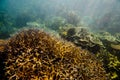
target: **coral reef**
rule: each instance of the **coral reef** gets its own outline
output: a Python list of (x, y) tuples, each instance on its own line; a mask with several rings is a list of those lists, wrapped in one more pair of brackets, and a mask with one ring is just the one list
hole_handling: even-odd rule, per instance
[(6, 54), (7, 54), (5, 60), (5, 68), (4, 66), (5, 73), (5, 77), (10, 80), (76, 80), (107, 80), (106, 72), (105, 71), (102, 65), (102, 63), (95, 58), (94, 55), (86, 50), (82, 50), (81, 48), (77, 47), (73, 44), (54, 37), (49, 35), (43, 31), (30, 29), (31, 30), (24, 30), (14, 36), (9, 39), (7, 43), (4, 47), (3, 53)]
[(117, 33), (114, 35), (119, 42), (120, 42), (120, 33)]
[(60, 31), (60, 33), (61, 37), (67, 40), (72, 42), (78, 46), (80, 46), (85, 49), (87, 49), (92, 52), (95, 53), (97, 53), (94, 51), (99, 51), (102, 46), (103, 48), (103, 45), (99, 38), (94, 35), (88, 31), (89, 30), (85, 27), (63, 27)]
[(97, 55), (98, 59), (99, 57), (101, 61), (102, 60), (104, 62), (104, 66), (106, 70), (106, 71), (110, 76), (111, 80), (119, 80), (120, 78), (120, 61), (118, 56), (114, 55), (114, 53), (111, 53), (105, 50), (100, 50), (102, 51), (98, 54)]
[(117, 38), (108, 32), (104, 31), (98, 31), (100, 32), (96, 33), (97, 37), (101, 40), (106, 40), (108, 42), (117, 42), (118, 41)]
[(120, 67), (119, 69), (120, 65), (120, 43), (119, 34), (114, 35), (116, 36), (109, 34), (111, 33), (102, 31), (98, 32), (95, 34), (94, 34), (90, 32), (85, 28), (79, 27), (72, 27), (68, 28), (69, 27), (65, 28), (62, 31), (61, 29), (60, 35), (65, 39), (72, 42), (78, 46), (88, 50), (94, 53), (96, 54), (94, 55), (96, 55), (98, 59), (102, 61), (105, 69), (106, 69), (107, 73), (111, 75), (110, 76), (111, 80), (117, 80), (115, 79), (119, 80), (120, 78)]

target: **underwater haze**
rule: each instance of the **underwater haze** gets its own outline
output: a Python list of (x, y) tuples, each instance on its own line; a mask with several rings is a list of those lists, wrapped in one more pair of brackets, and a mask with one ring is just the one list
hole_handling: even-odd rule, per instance
[[(83, 25), (81, 26), (86, 26), (92, 29), (92, 28), (95, 30), (106, 30), (114, 34), (115, 32), (119, 32), (120, 20), (120, 0), (73, 0), (75, 1), (71, 0), (0, 0), (0, 17), (1, 25), (3, 21), (4, 26), (9, 26), (9, 28), (14, 26), (16, 28), (26, 26), (27, 22), (39, 21), (42, 23), (46, 22), (45, 23), (46, 26), (51, 28), (50, 23), (51, 23), (50, 21), (59, 17), (63, 22), (63, 24), (65, 19), (65, 22), (72, 24), (76, 26)], [(58, 28), (52, 27), (53, 29), (57, 29)], [(69, 20), (71, 17), (71, 21)], [(3, 25), (1, 26), (0, 24), (1, 28)]]

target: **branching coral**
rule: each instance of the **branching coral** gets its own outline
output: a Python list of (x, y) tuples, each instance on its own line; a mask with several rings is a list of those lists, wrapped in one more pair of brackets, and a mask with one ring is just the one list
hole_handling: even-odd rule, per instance
[(119, 80), (120, 78), (120, 61), (117, 55), (116, 57), (115, 55), (110, 53), (107, 51), (103, 51), (105, 50), (101, 51), (101, 53), (96, 55), (100, 58), (101, 58), (101, 59), (104, 63), (104, 67), (105, 67), (107, 72), (110, 76), (111, 80)]
[(31, 29), (30, 30), (26, 30), (22, 31), (9, 39), (7, 45), (5, 48), (4, 52), (7, 53), (7, 57), (5, 60), (5, 76), (10, 80), (53, 80), (96, 80), (105, 80), (107, 79), (105, 70), (104, 69), (102, 66), (101, 62), (98, 61), (92, 54), (85, 50), (83, 50), (77, 47), (71, 43), (69, 42), (64, 41), (60, 39), (57, 39), (39, 30), (35, 30)]
[(63, 30), (61, 30), (60, 35), (67, 40), (72, 42), (78, 46), (79, 46), (92, 52), (96, 54), (96, 55), (103, 63), (104, 67), (106, 70), (109, 75), (110, 73), (110, 76), (111, 80), (117, 80), (115, 79), (119, 80), (120, 78), (120, 67), (119, 69), (120, 65), (120, 45), (119, 34), (116, 34), (116, 37), (107, 32), (102, 31), (96, 34), (90, 34), (90, 32), (89, 32), (83, 28), (75, 27), (77, 28), (72, 27), (74, 28), (71, 27), (71, 28), (66, 27), (68, 28), (63, 28)]

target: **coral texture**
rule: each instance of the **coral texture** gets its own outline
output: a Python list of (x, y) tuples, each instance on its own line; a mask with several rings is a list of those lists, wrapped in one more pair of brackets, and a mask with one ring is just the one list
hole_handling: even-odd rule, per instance
[(100, 31), (96, 33), (89, 32), (87, 29), (88, 28), (80, 27), (63, 27), (65, 28), (61, 28), (61, 32), (60, 33), (61, 37), (62, 37), (67, 40), (72, 42), (76, 45), (88, 50), (96, 55), (97, 58), (102, 61), (105, 69), (107, 73), (110, 76), (111, 80), (119, 80), (120, 78), (120, 51), (120, 34), (118, 33), (115, 35), (113, 35), (108, 32), (104, 31)]
[(7, 46), (5, 46), (5, 48), (4, 52), (7, 53), (7, 57), (5, 61), (5, 76), (10, 80), (107, 80), (106, 73), (101, 63), (89, 52), (85, 50), (83, 50), (69, 42), (64, 41), (60, 39), (57, 39), (49, 35), (42, 31), (38, 30), (31, 29), (29, 30), (24, 30), (12, 37), (8, 40)]
[(89, 33), (89, 29), (86, 27), (63, 27), (60, 32), (61, 37), (67, 40), (68, 41), (70, 41), (76, 45), (82, 47), (84, 49), (86, 49), (93, 53), (97, 53), (101, 48), (102, 46), (103, 48), (103, 45), (99, 38), (94, 35), (90, 32)]

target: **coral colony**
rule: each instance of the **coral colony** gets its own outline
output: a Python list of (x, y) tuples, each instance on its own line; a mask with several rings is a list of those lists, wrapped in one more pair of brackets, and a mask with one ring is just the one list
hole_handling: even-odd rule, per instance
[(27, 30), (24, 30), (13, 36), (5, 42), (7, 44), (0, 46), (5, 48), (2, 50), (1, 51), (1, 55), (6, 55), (4, 59), (4, 68), (3, 73), (4, 71), (3, 79), (14, 80), (76, 80), (106, 80), (107, 78), (106, 73), (103, 67), (101, 62), (96, 59), (90, 52), (86, 50), (82, 50), (81, 48), (77, 47), (73, 44), (57, 38), (53, 37), (42, 31), (35, 29), (31, 29)]

